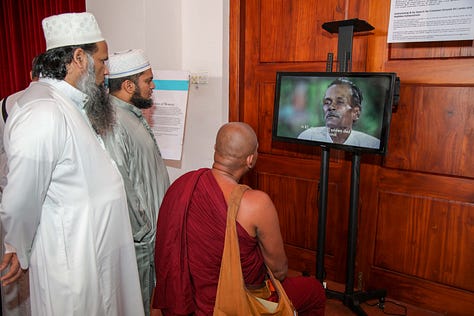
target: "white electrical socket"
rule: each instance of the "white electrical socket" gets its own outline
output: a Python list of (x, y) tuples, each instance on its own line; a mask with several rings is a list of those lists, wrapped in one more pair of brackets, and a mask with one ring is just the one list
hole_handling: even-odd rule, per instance
[(189, 81), (190, 79), (190, 84), (197, 84), (198, 82), (198, 76), (195, 74), (190, 74)]
[(190, 78), (190, 84), (208, 84), (208, 72), (200, 72), (196, 73), (191, 73)]
[(198, 73), (198, 83), (201, 84), (208, 84), (208, 80), (210, 79), (208, 79), (209, 75), (208, 77), (208, 72), (200, 72), (202, 73)]

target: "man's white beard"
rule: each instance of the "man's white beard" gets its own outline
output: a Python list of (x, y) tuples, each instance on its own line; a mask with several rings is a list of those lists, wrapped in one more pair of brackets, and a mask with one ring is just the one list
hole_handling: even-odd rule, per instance
[(108, 101), (108, 92), (103, 84), (99, 86), (96, 83), (96, 77), (94, 67), (94, 59), (87, 53), (88, 63), (88, 67), (87, 71), (79, 80), (77, 87), (80, 91), (84, 93), (89, 97), (89, 101), (85, 105), (85, 109), (92, 126), (97, 133), (103, 136), (112, 128), (115, 121), (115, 114), (112, 107)]

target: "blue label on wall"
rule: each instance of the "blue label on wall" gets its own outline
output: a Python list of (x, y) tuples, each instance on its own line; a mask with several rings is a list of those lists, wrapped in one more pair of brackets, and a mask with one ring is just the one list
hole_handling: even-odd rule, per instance
[(155, 85), (155, 90), (168, 90), (183, 91), (187, 91), (189, 88), (189, 80), (152, 80)]

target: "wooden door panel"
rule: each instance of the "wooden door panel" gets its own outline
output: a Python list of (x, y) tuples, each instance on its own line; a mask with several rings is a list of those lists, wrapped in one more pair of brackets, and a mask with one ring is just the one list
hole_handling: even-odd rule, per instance
[(385, 167), (404, 169), (416, 171), (460, 176), (474, 178), (474, 165), (471, 160), (474, 153), (474, 89), (470, 87), (458, 87), (415, 85), (402, 85), (397, 112), (392, 115), (388, 153), (385, 162)]
[(316, 179), (303, 179), (285, 175), (270, 174), (263, 172), (259, 172), (258, 177), (258, 183), (261, 190), (267, 192), (276, 206), (279, 214), (281, 231), (286, 244), (297, 246), (315, 251), (316, 249), (316, 241), (317, 223), (318, 215), (316, 206), (317, 194), (317, 183)]
[(382, 288), (389, 289), (389, 296), (398, 298), (401, 302), (409, 302), (415, 306), (423, 307), (427, 309), (441, 313), (442, 315), (457, 316), (467, 316), (471, 315), (474, 308), (474, 295), (470, 292), (458, 289), (454, 287), (446, 286), (435, 283), (429, 280), (413, 277), (408, 277), (404, 275), (377, 268), (373, 268), (371, 286), (375, 288)]
[[(306, 159), (281, 159), (276, 155), (260, 154), (255, 170), (257, 182), (255, 186), (269, 194), (274, 203), (279, 215), (281, 229), (283, 238), (288, 251), (289, 265), (294, 269), (315, 274), (316, 260), (316, 246), (318, 234), (318, 204), (320, 172), (319, 161), (313, 161)], [(344, 273), (335, 273), (339, 271), (344, 271), (345, 248), (347, 231), (347, 214), (340, 209), (349, 210), (348, 196), (345, 198), (348, 191), (347, 176), (345, 172), (346, 166), (340, 162), (334, 162), (328, 180), (328, 189), (330, 196), (327, 207), (328, 208), (327, 227), (331, 227), (327, 231), (325, 255), (328, 261), (325, 266), (328, 274), (335, 280), (344, 282)]]
[(431, 42), (411, 43), (394, 43), (390, 45), (389, 58), (390, 60), (401, 59), (410, 59), (433, 58), (451, 58), (474, 57), (474, 41), (469, 41), (464, 41)]
[(472, 268), (474, 240), (473, 236), (474, 224), (474, 182), (472, 157), (474, 153), (473, 132), (474, 63), (472, 41), (395, 44), (387, 44), (386, 39), (390, 1), (370, 1), (370, 20), (378, 30), (373, 38), (369, 39), (369, 52), (374, 57), (368, 59), (368, 70), (396, 72), (401, 81), (400, 100), (396, 113), (393, 113), (388, 152), (380, 169), (368, 168), (371, 176), (364, 184), (369, 186), (369, 194), (362, 194), (362, 205), (368, 206), (362, 213), (371, 213), (375, 218), (361, 224), (370, 234), (360, 236), (360, 244), (367, 248), (358, 259), (367, 277), (367, 286), (388, 288), (389, 296), (450, 315), (466, 315), (474, 309), (474, 275)]
[[(258, 174), (258, 185), (263, 191), (267, 192), (276, 206), (280, 217), (280, 224), (285, 242), (287, 244), (316, 251), (318, 208), (319, 171), (313, 174), (307, 171), (311, 169), (299, 170), (299, 172), (306, 172), (304, 178), (296, 176), (291, 170), (280, 164), (274, 165), (270, 168), (261, 165), (270, 163), (275, 160), (265, 156), (259, 161)], [(338, 235), (329, 235), (327, 239), (326, 250), (329, 255), (335, 255), (339, 240)], [(333, 229), (348, 221), (342, 216), (333, 212), (328, 220), (328, 226)], [(345, 188), (341, 186), (339, 182), (329, 182), (328, 189), (334, 196), (341, 196)], [(329, 199), (328, 206), (329, 211), (337, 210), (348, 204), (341, 199)], [(336, 178), (336, 176), (330, 178)]]
[(421, 84), (443, 85), (470, 86), (474, 86), (474, 77), (473, 72), (467, 70), (474, 69), (474, 58), (457, 60), (455, 59), (445, 59), (425, 60), (409, 61), (395, 60), (384, 62), (383, 71), (394, 72), (400, 77), (402, 84)]
[(474, 182), (468, 178), (446, 176), (387, 168), (377, 168), (373, 165), (363, 164), (361, 172), (361, 186), (367, 188), (361, 192), (361, 219), (360, 224), (358, 269), (363, 273), (366, 286), (370, 288), (387, 288), (390, 297), (435, 311), (445, 312), (449, 315), (466, 315), (466, 311), (470, 311), (474, 302), (473, 280), (474, 274), (472, 269), (474, 240)]
[(396, 193), (392, 192), (379, 192), (378, 198), (379, 204), (379, 210), (377, 218), (377, 231), (374, 258), (374, 266), (379, 268), (412, 276), (470, 291), (474, 291), (472, 262), (474, 262), (474, 252), (469, 250), (474, 248), (474, 203), (465, 203), (422, 196), (417, 197), (415, 192)]
[[(320, 28), (323, 22), (356, 18), (368, 21), (376, 29), (365, 34), (356, 34), (353, 43), (352, 71), (395, 72), (401, 79), (400, 102), (393, 116), (387, 155), (383, 157), (368, 155), (362, 156), (359, 208), (359, 230), (357, 246), (356, 275), (361, 275), (363, 288), (387, 288), (390, 297), (450, 315), (463, 315), (474, 309), (474, 276), (472, 272), (474, 223), (474, 102), (474, 53), (472, 41), (395, 44), (387, 43), (390, 0), (231, 0), (231, 25), (238, 26), (238, 31), (231, 29), (231, 119), (248, 122), (257, 132), (260, 145), (257, 166), (247, 179), (253, 187), (267, 191), (277, 206), (290, 268), (314, 273), (317, 235), (317, 202), (321, 148), (272, 141), (271, 134), (276, 71), (324, 71), (327, 53), (332, 52), (337, 56), (337, 34), (330, 34)], [(331, 149), (325, 264), (328, 279), (344, 283), (345, 271), (350, 181), (350, 154)]]
[[(321, 26), (326, 22), (344, 20), (350, 18), (364, 19), (363, 12), (367, 12), (365, 1), (351, 1), (347, 2), (334, 0), (321, 1), (317, 0), (260, 0), (260, 59), (261, 63), (276, 62), (300, 62), (325, 61), (328, 52), (335, 52), (337, 45), (337, 34), (328, 33)], [(356, 51), (361, 52), (358, 57), (365, 58), (366, 44), (366, 37), (356, 37), (353, 44)], [(347, 17), (352, 13), (361, 13)]]

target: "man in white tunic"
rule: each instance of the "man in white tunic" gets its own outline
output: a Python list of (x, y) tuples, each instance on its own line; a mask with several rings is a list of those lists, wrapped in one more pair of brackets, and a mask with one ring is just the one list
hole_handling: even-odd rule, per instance
[(109, 80), (110, 102), (114, 107), (116, 115), (116, 122), (113, 133), (107, 133), (104, 140), (107, 149), (116, 162), (124, 180), (127, 195), (129, 212), (133, 233), (144, 306), (146, 315), (150, 314), (150, 304), (155, 282), (154, 254), (157, 216), (163, 197), (169, 185), (169, 177), (156, 140), (148, 124), (142, 114), (141, 110), (152, 106), (152, 94), (155, 86), (153, 82), (153, 74), (149, 60), (140, 48), (112, 54), (109, 59)]
[(93, 16), (89, 13), (69, 13), (45, 18), (43, 22), (47, 50), (42, 57), (42, 77), (30, 86), (18, 100), (10, 113), (5, 129), (4, 140), (9, 172), (0, 210), (1, 220), (6, 232), (5, 243), (10, 253), (4, 255), (0, 269), (9, 271), (1, 278), (3, 286), (12, 282), (25, 270), (29, 269), (32, 314), (53, 316), (76, 315), (144, 315), (130, 222), (128, 215), (126, 197), (121, 176), (96, 133), (104, 134), (111, 124), (109, 111), (103, 106), (104, 96), (100, 88), (108, 71), (105, 63), (108, 58), (107, 45)]
[[(28, 273), (24, 273), (17, 281), (2, 288), (1, 293), (1, 316), (26, 316), (30, 315), (29, 286)], [(4, 188), (7, 182), (7, 175), (8, 171), (6, 154), (4, 149), (3, 138), (5, 123), (12, 108), (16, 101), (24, 92), (24, 89), (6, 97), (0, 102), (2, 107), (2, 117), (0, 120), (0, 200)], [(41, 70), (37, 62), (38, 55), (33, 60), (30, 75), (32, 81), (37, 81)], [(0, 224), (0, 246), (2, 256), (5, 252), (3, 240), (4, 240), (4, 233), (3, 228)]]

